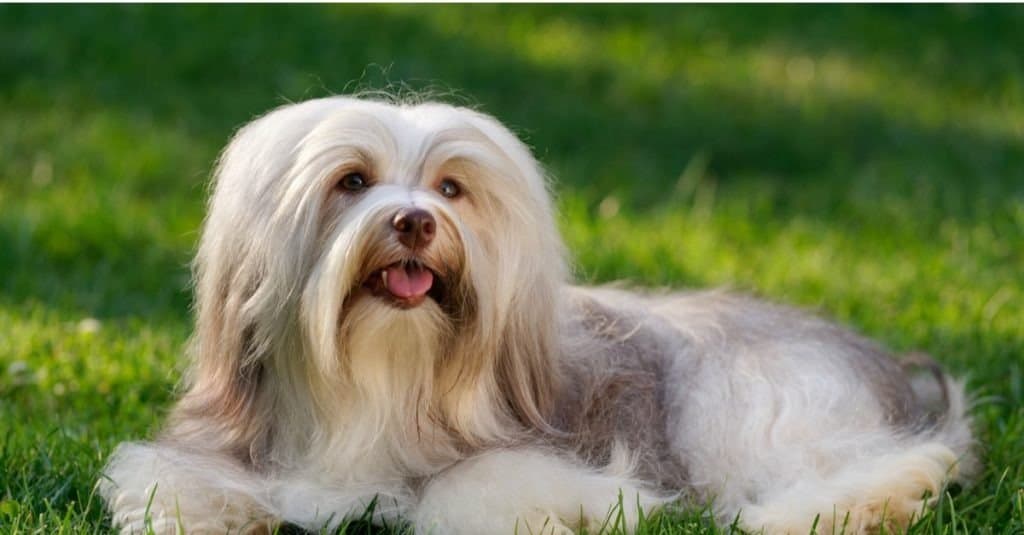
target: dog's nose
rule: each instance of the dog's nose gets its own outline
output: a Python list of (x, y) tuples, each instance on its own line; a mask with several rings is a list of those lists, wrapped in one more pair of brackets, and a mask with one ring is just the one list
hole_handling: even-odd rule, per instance
[(433, 240), (436, 230), (436, 223), (434, 218), (428, 211), (418, 208), (412, 208), (399, 210), (392, 220), (392, 225), (397, 234), (398, 241), (411, 249), (418, 249), (426, 246)]

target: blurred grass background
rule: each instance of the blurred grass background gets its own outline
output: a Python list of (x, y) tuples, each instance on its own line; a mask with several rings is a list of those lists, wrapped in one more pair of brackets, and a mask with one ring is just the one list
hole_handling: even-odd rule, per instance
[[(1024, 10), (1019, 6), (135, 6), (0, 6), (0, 533), (104, 532), (110, 528), (90, 490), (106, 455), (118, 441), (152, 433), (170, 403), (189, 326), (188, 263), (197, 237), (211, 163), (234, 129), (256, 115), (285, 102), (367, 88), (424, 91), (492, 113), (523, 136), (556, 179), (562, 227), (583, 282), (625, 279), (644, 285), (683, 287), (726, 286), (819, 310), (903, 350), (924, 349), (963, 375), (982, 402), (976, 411), (980, 436), (987, 447), (988, 471), (979, 483), (950, 499), (916, 528), (926, 532), (1022, 533), (1024, 524), (1024, 37)], [(664, 529), (689, 532), (708, 525), (680, 520)]]

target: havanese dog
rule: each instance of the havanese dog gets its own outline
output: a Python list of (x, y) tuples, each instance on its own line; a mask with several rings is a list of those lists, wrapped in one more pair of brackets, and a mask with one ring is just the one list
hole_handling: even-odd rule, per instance
[(196, 321), (183, 393), (156, 441), (121, 444), (113, 454), (98, 487), (122, 532), (249, 533), (285, 524), (325, 530), (368, 512), (374, 521), (407, 523), (417, 534), (560, 533), (599, 529), (611, 516), (629, 532), (643, 514), (668, 506), (704, 506), (720, 521), (770, 533), (861, 532), (907, 526), (954, 481), (977, 468), (963, 385), (920, 357), (909, 364), (855, 333), (794, 309), (722, 292), (646, 293), (572, 285), (545, 175), (527, 147), (494, 118), (472, 110), (438, 103), (402, 103), (335, 97), (282, 106), (240, 129), (219, 160), (195, 264)]

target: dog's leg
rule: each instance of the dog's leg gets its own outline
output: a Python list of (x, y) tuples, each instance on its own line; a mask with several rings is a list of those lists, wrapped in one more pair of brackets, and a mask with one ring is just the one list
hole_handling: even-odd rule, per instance
[(902, 530), (923, 512), (929, 501), (937, 497), (946, 481), (956, 476), (956, 454), (946, 446), (935, 441), (907, 448), (903, 451), (852, 462), (829, 477), (804, 479), (768, 499), (764, 504), (745, 508), (742, 514), (742, 522), (754, 530), (763, 529), (767, 533), (809, 534), (817, 516), (816, 532), (824, 534), (840, 533), (853, 534), (878, 532), (882, 526), (888, 530)]
[(183, 532), (191, 534), (268, 533), (276, 522), (268, 512), (262, 483), (259, 478), (232, 460), (215, 454), (190, 452), (158, 443), (122, 443), (112, 456), (98, 485), (99, 491), (113, 513), (113, 523), (125, 534), (142, 533), (175, 534)]
[(332, 532), (347, 520), (366, 520), (379, 525), (399, 525), (408, 513), (414, 500), (411, 491), (404, 480), (400, 478), (388, 481), (362, 482), (351, 480), (319, 480), (321, 474), (311, 474), (307, 473), (284, 479), (276, 479), (270, 483), (270, 491), (277, 515), (283, 520), (312, 532)]
[(646, 514), (671, 500), (641, 488), (624, 469), (610, 466), (599, 472), (538, 449), (493, 450), (460, 463), (429, 481), (413, 518), (418, 533), (429, 534), (569, 534), (583, 525), (596, 531), (603, 525), (621, 525), (631, 532), (634, 528), (640, 511)]

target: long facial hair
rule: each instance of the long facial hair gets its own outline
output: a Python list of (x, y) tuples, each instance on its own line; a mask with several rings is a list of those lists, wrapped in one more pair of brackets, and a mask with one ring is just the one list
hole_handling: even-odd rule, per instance
[[(546, 432), (560, 376), (553, 363), (558, 287), (565, 280), (564, 253), (555, 228), (545, 179), (526, 147), (490, 116), (436, 104), (417, 112), (446, 117), (445, 126), (415, 140), (394, 125), (397, 107), (334, 97), (276, 110), (240, 130), (221, 158), (196, 261), (196, 330), (191, 345), (192, 365), (166, 434), (171, 439), (211, 444), (256, 467), (350, 464), (365, 457), (369, 466), (387, 465), (398, 472), (425, 473), (490, 443), (515, 441), (516, 436)], [(361, 281), (382, 263), (405, 254), (385, 230), (394, 211), (411, 203), (428, 209), (438, 221), (438, 237), (422, 254), (445, 288), (441, 301), (430, 299), (411, 311), (395, 307), (361, 291)], [(334, 190), (339, 173), (353, 165), (388, 170), (392, 178), (449, 171), (461, 176), (470, 192), (459, 206), (413, 184), (383, 181), (360, 196), (341, 196)]]

